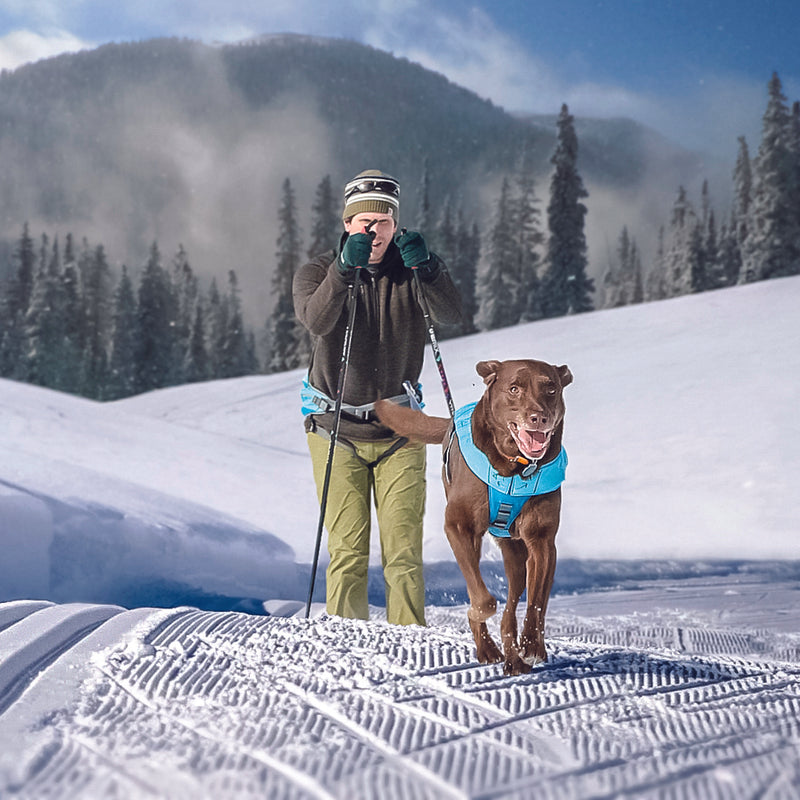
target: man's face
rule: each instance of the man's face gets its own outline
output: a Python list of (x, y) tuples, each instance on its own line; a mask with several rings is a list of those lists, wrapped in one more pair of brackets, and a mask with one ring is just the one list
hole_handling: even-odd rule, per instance
[(376, 233), (372, 244), (372, 249), (369, 264), (377, 264), (382, 260), (388, 247), (392, 240), (396, 229), (396, 220), (392, 215), (378, 212), (368, 212), (357, 214), (344, 224), (347, 234), (362, 233), (366, 232), (366, 228), (374, 219), (378, 221), (370, 228), (370, 232)]

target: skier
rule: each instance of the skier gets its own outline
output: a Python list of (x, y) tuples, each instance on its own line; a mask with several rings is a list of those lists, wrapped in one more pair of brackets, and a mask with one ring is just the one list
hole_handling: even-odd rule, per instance
[[(368, 619), (367, 587), (372, 501), (379, 526), (388, 622), (425, 625), (422, 536), (425, 495), (425, 445), (408, 443), (380, 424), (374, 416), (374, 402), (383, 397), (407, 404), (413, 401), (404, 383), (417, 390), (426, 345), (426, 327), (411, 270), (416, 270), (434, 321), (456, 324), (461, 316), (460, 297), (441, 258), (430, 252), (421, 233), (413, 231), (397, 234), (400, 190), (397, 180), (378, 170), (366, 170), (347, 183), (344, 192), (344, 231), (337, 249), (320, 254), (298, 270), (292, 283), (295, 314), (312, 335), (312, 352), (303, 394), (307, 438), (320, 502), (325, 495), (324, 522), (328, 531), (327, 612), (337, 616)], [(347, 355), (346, 380), (342, 390), (340, 416), (334, 447), (330, 447), (339, 376), (345, 351)], [(358, 285), (353, 318), (347, 317), (353, 285)], [(330, 475), (327, 496), (322, 492), (326, 467)], [(353, 345), (344, 348), (348, 333)]]

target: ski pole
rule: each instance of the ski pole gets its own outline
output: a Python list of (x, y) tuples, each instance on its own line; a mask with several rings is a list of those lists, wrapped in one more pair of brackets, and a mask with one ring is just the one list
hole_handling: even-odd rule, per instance
[[(445, 371), (439, 345), (427, 300), (419, 274), (419, 265), (411, 268), (413, 274), (419, 302), (425, 321), (435, 362), (439, 372), (446, 401), (451, 418), (455, 416), (455, 408), (454, 403)], [(405, 234), (407, 229), (403, 228), (400, 233)]]
[[(348, 319), (345, 331), (334, 406), (334, 421), (330, 438), (320, 503), (320, 509), (308, 596), (306, 605), (305, 618), (309, 618), (321, 546), (323, 528), (332, 469), (332, 463), (341, 419), (343, 391), (349, 360), (357, 301), (357, 296), (360, 280), (362, 267), (358, 266), (355, 271), (355, 279), (349, 288), (348, 303)], [(366, 226), (365, 233), (370, 234), (370, 230), (378, 220), (374, 220)]]

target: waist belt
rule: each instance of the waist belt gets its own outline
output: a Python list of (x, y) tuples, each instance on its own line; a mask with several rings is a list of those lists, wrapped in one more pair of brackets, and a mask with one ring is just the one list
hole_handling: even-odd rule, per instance
[[(335, 401), (311, 385), (306, 377), (303, 381), (301, 392), (302, 412), (304, 416), (332, 412), (335, 408)], [(365, 422), (377, 419), (375, 412), (375, 402), (355, 406), (344, 403), (340, 404), (342, 412)], [(412, 406), (415, 402), (417, 408), (421, 408), (421, 386), (417, 386), (416, 390), (411, 387), (410, 383), (406, 382), (407, 386), (405, 394), (392, 397), (387, 399), (399, 405)]]

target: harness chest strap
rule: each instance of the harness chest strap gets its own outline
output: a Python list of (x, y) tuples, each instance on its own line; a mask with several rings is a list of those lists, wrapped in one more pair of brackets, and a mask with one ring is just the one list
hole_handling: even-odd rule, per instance
[(550, 493), (558, 489), (564, 481), (568, 458), (563, 446), (555, 460), (538, 467), (528, 476), (518, 474), (508, 477), (501, 476), (491, 465), (487, 456), (474, 444), (472, 436), (472, 415), (477, 403), (472, 403), (457, 410), (454, 419), (454, 432), (458, 437), (460, 450), (469, 468), (487, 487), (489, 496), (490, 522), (488, 530), (492, 535), (503, 538), (510, 538), (509, 529), (524, 505), (531, 497)]

